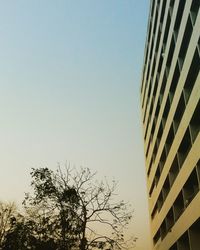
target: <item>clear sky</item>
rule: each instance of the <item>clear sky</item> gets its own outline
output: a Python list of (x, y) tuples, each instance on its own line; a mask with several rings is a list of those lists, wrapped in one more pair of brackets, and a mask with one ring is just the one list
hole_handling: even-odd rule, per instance
[(150, 249), (146, 186), (140, 110), (140, 98), (139, 93), (149, 6), (149, 0), (28, 0), (7, 0), (0, 2), (0, 128), (0, 166), (1, 170), (0, 181), (0, 200), (13, 200), (20, 202), (24, 196), (24, 192), (28, 191), (30, 181), (29, 174), (31, 167), (49, 167), (54, 169), (59, 161), (62, 165), (67, 161), (78, 166), (82, 165), (98, 172), (99, 177), (106, 176), (113, 177), (120, 182), (118, 192), (120, 197), (131, 202), (135, 210), (134, 221), (130, 229), (139, 238), (136, 249), (146, 250)]

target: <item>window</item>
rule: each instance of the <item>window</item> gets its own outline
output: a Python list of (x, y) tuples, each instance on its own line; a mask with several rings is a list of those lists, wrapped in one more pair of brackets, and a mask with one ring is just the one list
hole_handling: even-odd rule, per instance
[(197, 219), (197, 221), (193, 223), (191, 227), (190, 226), (189, 231), (190, 242), (191, 248), (189, 249), (194, 250), (199, 250), (200, 242), (200, 236), (199, 238), (200, 232), (200, 219)]
[(178, 220), (178, 219), (184, 210), (184, 201), (182, 191), (181, 191), (175, 201), (173, 206), (174, 214), (175, 221)]
[(178, 10), (177, 12), (175, 26), (174, 28), (178, 33), (180, 25), (183, 13), (186, 0), (182, 0), (180, 1), (179, 2)]
[(188, 17), (188, 18), (184, 34), (182, 41), (182, 42), (179, 54), (179, 58), (183, 59), (181, 60), (184, 61), (185, 57), (188, 47), (189, 43), (192, 33), (193, 29), (190, 17)]
[(177, 155), (176, 155), (173, 161), (169, 172), (169, 176), (170, 186), (172, 186), (179, 172), (179, 165)]
[(181, 143), (178, 150), (178, 158), (180, 167), (182, 166), (184, 162), (191, 147), (192, 146), (191, 139), (189, 131), (189, 127), (186, 131)]
[(183, 189), (184, 197), (185, 206), (187, 207), (190, 203), (191, 201), (195, 196), (199, 190), (198, 180), (197, 175), (196, 168), (194, 168), (188, 179), (184, 185)]
[(190, 13), (193, 25), (194, 26), (198, 12), (200, 5), (200, 1), (198, 0), (193, 0), (192, 3)]
[(197, 47), (196, 49), (192, 60), (192, 62), (189, 69), (185, 83), (184, 88), (184, 90), (187, 95), (185, 95), (185, 96), (186, 104), (192, 91), (193, 87), (195, 83), (200, 70), (200, 58)]
[(199, 101), (196, 107), (190, 122), (190, 130), (192, 142), (194, 143), (195, 140), (200, 130), (199, 120), (200, 108), (200, 101)]
[(185, 103), (183, 93), (182, 93), (179, 100), (176, 111), (174, 117), (174, 128), (175, 132), (177, 131), (179, 124), (181, 120), (183, 114), (185, 110)]
[(188, 231), (186, 231), (179, 239), (177, 243), (178, 247), (179, 250), (190, 250), (189, 239), (188, 235)]

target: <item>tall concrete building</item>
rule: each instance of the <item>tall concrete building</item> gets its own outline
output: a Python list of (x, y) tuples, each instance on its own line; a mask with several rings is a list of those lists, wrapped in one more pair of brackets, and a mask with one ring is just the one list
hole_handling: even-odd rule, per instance
[(146, 42), (141, 92), (142, 120), (143, 124), (146, 165), (146, 171), (149, 200), (149, 211), (151, 223), (151, 228), (153, 249), (166, 250), (200, 250), (200, 132), (200, 41), (200, 0), (152, 0), (150, 9), (147, 38)]

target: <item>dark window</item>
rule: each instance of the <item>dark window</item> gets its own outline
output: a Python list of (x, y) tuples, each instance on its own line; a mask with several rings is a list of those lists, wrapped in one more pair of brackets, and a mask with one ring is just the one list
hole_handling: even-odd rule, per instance
[(196, 168), (194, 168), (188, 179), (184, 185), (183, 189), (185, 205), (187, 207), (198, 192), (199, 190), (198, 180), (197, 175)]
[(152, 212), (151, 216), (152, 220), (155, 216), (158, 210), (157, 205), (158, 204), (156, 204)]
[(173, 206), (174, 212), (175, 221), (178, 219), (184, 210), (184, 201), (182, 191), (181, 191), (175, 201)]
[(200, 242), (200, 218), (196, 220), (189, 229), (189, 234), (191, 249), (194, 250), (199, 250)]
[(179, 250), (189, 250), (190, 248), (189, 242), (188, 231), (186, 231), (179, 239), (177, 243), (178, 247)]
[(166, 2), (168, 1), (163, 1), (161, 13), (160, 21), (162, 24), (164, 17), (165, 10), (166, 6)]
[(198, 0), (193, 0), (192, 3), (190, 13), (193, 24), (194, 26), (198, 12), (200, 5), (200, 1)]
[(151, 162), (150, 162), (147, 174), (149, 177), (151, 169), (152, 168), (153, 160), (151, 158)]
[(192, 145), (191, 140), (190, 134), (189, 132), (189, 128), (188, 128), (185, 133), (181, 143), (178, 150), (178, 155), (179, 165), (181, 168), (185, 160)]
[(189, 16), (187, 22), (186, 27), (184, 32), (184, 36), (183, 37), (181, 46), (179, 54), (179, 58), (181, 58), (184, 62), (185, 57), (188, 47), (189, 43), (192, 33), (193, 29), (190, 17)]
[(179, 172), (179, 165), (177, 155), (175, 155), (175, 157), (173, 161), (169, 172), (169, 176), (170, 186), (172, 186)]
[(156, 96), (157, 86), (158, 88), (158, 80), (159, 80), (158, 76), (159, 78), (158, 74), (157, 74), (154, 85), (153, 96)]
[(199, 188), (200, 186), (200, 159), (199, 159), (196, 166), (198, 178)]
[(168, 175), (165, 181), (162, 189), (163, 199), (165, 200), (168, 194), (170, 189), (170, 185)]
[[(170, 91), (173, 95), (174, 94), (177, 86), (180, 75), (180, 73), (178, 63), (177, 63), (175, 68), (173, 76), (170, 87)], [(171, 101), (172, 103), (172, 100)]]
[(158, 68), (157, 72), (160, 73), (161, 71), (161, 69), (163, 61), (163, 56), (161, 55), (159, 62)]
[(174, 224), (174, 218), (173, 209), (171, 208), (168, 213), (166, 217), (166, 224), (167, 232), (169, 232)]
[(170, 24), (171, 20), (169, 12), (168, 11), (167, 21), (165, 29), (164, 37), (163, 42), (163, 44), (167, 44), (166, 43), (168, 36)]
[(161, 236), (160, 234), (160, 230), (158, 230), (153, 239), (155, 245), (157, 243)]
[(160, 228), (161, 234), (161, 239), (164, 239), (165, 235), (166, 237), (167, 231), (165, 221), (162, 222), (164, 223), (162, 223)]
[(174, 135), (173, 124), (171, 124), (170, 131), (169, 129), (168, 136), (167, 137), (165, 147), (166, 145), (166, 152), (168, 156), (168, 154), (174, 139)]
[(163, 76), (162, 85), (161, 86), (160, 93), (163, 94), (166, 86), (167, 80), (167, 71), (165, 67), (165, 71)]
[(195, 109), (194, 113), (190, 122), (190, 133), (191, 131), (192, 142), (194, 142), (200, 130), (200, 126), (199, 122), (200, 116), (200, 101), (199, 101)]
[(157, 26), (158, 12), (158, 6), (156, 9), (156, 13), (155, 17), (154, 22), (153, 34), (155, 34), (155, 31)]
[(188, 72), (184, 87), (186, 94), (187, 92), (186, 101), (188, 101), (189, 97), (195, 83), (200, 70), (200, 57), (197, 49), (196, 49), (193, 57), (192, 62), (189, 69), (189, 72)]
[(158, 210), (160, 211), (162, 207), (163, 203), (163, 199), (162, 192), (161, 192), (158, 198), (157, 205), (158, 203)]
[(167, 119), (169, 113), (170, 107), (170, 101), (169, 96), (168, 96), (165, 106), (163, 114), (163, 117)]
[(185, 103), (183, 93), (182, 93), (178, 103), (176, 111), (174, 117), (174, 127), (176, 133), (177, 130), (182, 117), (185, 110)]
[(171, 246), (169, 250), (178, 250), (177, 245), (177, 243), (175, 243), (172, 247)]
[(175, 29), (178, 33), (180, 25), (182, 17), (185, 4), (186, 0), (183, 0), (179, 1), (178, 11), (177, 12), (175, 25)]
[(175, 43), (173, 38), (172, 38), (169, 51), (167, 62), (167, 65), (170, 69), (170, 67), (172, 60), (174, 52), (175, 47)]

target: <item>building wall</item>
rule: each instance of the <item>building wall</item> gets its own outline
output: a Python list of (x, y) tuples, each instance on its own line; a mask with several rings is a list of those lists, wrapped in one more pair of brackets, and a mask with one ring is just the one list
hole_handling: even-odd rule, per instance
[(200, 128), (200, 20), (200, 0), (152, 0), (151, 3), (145, 52), (141, 92), (142, 117), (144, 136), (144, 148), (146, 160), (146, 168), (149, 197), (149, 210), (151, 222), (151, 228), (153, 245), (153, 249), (163, 250), (167, 249), (190, 250), (200, 250), (200, 136), (199, 132)]

